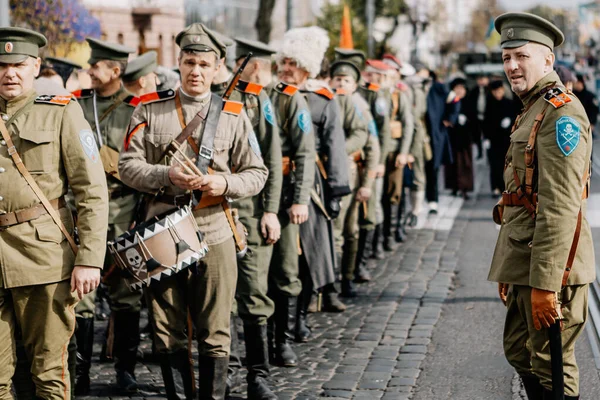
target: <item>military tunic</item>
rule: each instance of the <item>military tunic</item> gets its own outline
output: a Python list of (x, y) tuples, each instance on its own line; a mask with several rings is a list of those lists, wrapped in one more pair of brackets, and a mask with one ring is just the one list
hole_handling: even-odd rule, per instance
[[(30, 365), (37, 387), (37, 396), (44, 398), (69, 398), (69, 374), (66, 367), (66, 349), (75, 326), (74, 307), (77, 301), (70, 290), (70, 280), (74, 265), (103, 268), (108, 208), (106, 182), (96, 147), (90, 146), (91, 132), (78, 105), (68, 97), (37, 96), (33, 90), (9, 101), (0, 98), (0, 114), (26, 167), (49, 200), (59, 199), (66, 194), (68, 187), (72, 189), (78, 214), (79, 250), (75, 257), (64, 235), (48, 214), (43, 214), (36, 219), (0, 229), (0, 322), (0, 358), (6, 362), (0, 374), (0, 398), (11, 398), (11, 380), (14, 370), (14, 336), (17, 325), (21, 328), (27, 358), (37, 360)], [(39, 200), (15, 166), (2, 139), (0, 143), (0, 215), (37, 206)], [(72, 214), (65, 206), (58, 211), (68, 231), (73, 232), (74, 224)]]
[(270, 94), (279, 129), (282, 155), (287, 160), (289, 173), (284, 176), (278, 215), (281, 226), (281, 238), (274, 246), (273, 255), (269, 271), (270, 279), (270, 290), (291, 297), (299, 296), (301, 289), (301, 283), (298, 277), (299, 273), (298, 258), (299, 226), (291, 223), (289, 217), (288, 210), (293, 204), (308, 205), (310, 200), (310, 191), (314, 183), (315, 165), (315, 138), (306, 101), (296, 86), (272, 82), (266, 89)]
[[(535, 145), (535, 177), (532, 182), (538, 201), (534, 221), (524, 206), (505, 206), (501, 228), (488, 278), (488, 280), (510, 284), (504, 340), (505, 353), (509, 362), (522, 375), (535, 374), (546, 388), (551, 389), (551, 373), (547, 335), (545, 330), (538, 331), (533, 328), (531, 305), (531, 287), (556, 292), (563, 304), (564, 326), (562, 333), (565, 383), (565, 394), (572, 396), (579, 395), (578, 371), (573, 352), (576, 340), (583, 330), (586, 319), (588, 284), (595, 279), (594, 249), (590, 228), (586, 218), (587, 200), (582, 199), (584, 174), (589, 167), (592, 147), (591, 129), (583, 107), (575, 96), (568, 94), (569, 102), (557, 108), (545, 101), (544, 96), (550, 86), (563, 87), (557, 74), (553, 71), (539, 81), (522, 100), (525, 108), (515, 124), (506, 161), (504, 176), (507, 192), (517, 193), (513, 170), (525, 185), (525, 151), (536, 116), (545, 110)], [(561, 289), (561, 281), (575, 233), (579, 209), (582, 213), (581, 232), (574, 262), (566, 287)]]
[[(154, 318), (155, 344), (160, 352), (172, 352), (187, 347), (187, 338), (185, 334), (186, 308), (188, 304), (198, 333), (200, 354), (211, 357), (224, 357), (229, 354), (230, 336), (230, 313), (237, 280), (237, 264), (235, 247), (230, 226), (220, 204), (193, 211), (194, 215), (209, 247), (209, 254), (198, 263), (198, 274), (183, 270), (172, 279), (166, 279), (150, 287), (151, 307)], [(131, 119), (130, 131), (126, 137), (119, 163), (119, 170), (124, 183), (142, 192), (154, 194), (160, 191), (169, 196), (185, 194), (185, 191), (173, 185), (169, 178), (170, 158), (163, 159), (163, 155), (170, 142), (179, 135), (181, 128), (177, 113), (173, 91), (168, 91), (166, 96), (157, 95), (137, 108)], [(224, 196), (234, 200), (257, 195), (262, 189), (267, 178), (268, 172), (262, 161), (250, 121), (243, 110), (239, 113), (221, 111), (213, 147), (212, 170), (225, 178), (227, 186)], [(183, 113), (186, 124), (201, 110), (202, 121), (191, 137), (198, 143), (210, 105), (210, 93), (204, 96), (192, 97), (179, 90)], [(153, 201), (148, 204), (146, 214), (147, 218), (175, 209), (172, 204)], [(190, 158), (196, 157), (188, 143), (184, 142), (183, 149)]]
[(426, 93), (423, 82), (416, 82), (410, 85), (413, 95), (413, 116), (415, 129), (414, 130), (414, 136), (411, 144), (409, 153), (412, 154), (415, 160), (412, 167), (413, 173), (413, 182), (411, 190), (420, 191), (425, 191), (425, 162), (427, 161), (424, 146), (425, 142), (428, 138), (425, 124), (426, 110)]

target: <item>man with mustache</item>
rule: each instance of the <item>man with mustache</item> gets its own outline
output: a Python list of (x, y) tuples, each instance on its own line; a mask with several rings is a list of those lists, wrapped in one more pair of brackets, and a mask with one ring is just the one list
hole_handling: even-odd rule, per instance
[[(24, 28), (0, 28), (0, 128), (2, 135), (0, 143), (0, 245), (2, 256), (0, 263), (0, 356), (3, 364), (0, 370), (0, 398), (12, 398), (11, 380), (15, 369), (15, 337), (21, 337), (35, 386), (35, 398), (71, 399), (71, 389), (67, 359), (67, 348), (76, 325), (74, 308), (78, 300), (98, 286), (105, 252), (108, 205), (106, 182), (92, 132), (79, 107), (70, 96), (38, 95), (34, 89), (34, 79), (40, 69), (39, 49), (48, 43), (43, 35)], [(72, 236), (75, 225), (64, 197), (69, 186), (73, 192), (77, 214), (77, 225), (80, 243), (78, 248)]]
[(504, 70), (513, 91), (523, 102), (524, 108), (512, 128), (510, 147), (506, 156), (504, 177), (506, 189), (494, 214), (495, 220), (501, 227), (488, 279), (499, 283), (499, 296), (507, 308), (504, 332), (504, 347), (506, 358), (521, 376), (529, 399), (547, 399), (554, 398), (550, 350), (548, 328), (560, 320), (564, 366), (564, 399), (579, 399), (579, 375), (574, 353), (576, 340), (583, 331), (587, 317), (588, 284), (595, 280), (594, 248), (589, 225), (585, 217), (586, 212), (592, 139), (590, 126), (583, 106), (575, 96), (565, 88), (553, 68), (555, 58), (553, 48), (563, 43), (564, 35), (558, 28), (543, 18), (528, 13), (506, 13), (495, 19), (496, 30), (500, 33)]

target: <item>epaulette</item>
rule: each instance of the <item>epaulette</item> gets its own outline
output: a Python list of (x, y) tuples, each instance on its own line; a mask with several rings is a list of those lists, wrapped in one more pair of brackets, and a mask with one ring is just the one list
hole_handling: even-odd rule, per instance
[(568, 94), (563, 91), (560, 87), (553, 87), (546, 91), (544, 95), (544, 100), (551, 104), (555, 109), (559, 108), (572, 101)]
[(73, 100), (73, 96), (71, 95), (40, 95), (35, 99), (35, 103), (43, 103), (56, 105), (65, 106), (72, 100)]
[(335, 90), (335, 94), (338, 95), (344, 96), (348, 94), (347, 93), (344, 89), (340, 88), (339, 88)]
[(239, 80), (235, 88), (241, 92), (258, 96), (264, 87), (260, 85), (252, 82), (250, 82)]
[(334, 94), (328, 89), (324, 87), (323, 87), (313, 92), (320, 95), (330, 100), (331, 100), (334, 98)]
[(293, 96), (298, 90), (298, 87), (281, 82), (274, 88), (279, 92), (285, 94), (289, 96)]
[(380, 85), (372, 83), (366, 82), (363, 85), (364, 88), (370, 91), (374, 92), (378, 92), (380, 89)]
[(171, 89), (146, 94), (140, 97), (141, 104), (148, 104), (165, 100), (170, 99), (175, 97), (175, 91)]
[(76, 97), (78, 99), (85, 98), (93, 96), (94, 92), (94, 90), (92, 89), (82, 89), (72, 92), (72, 95)]
[(141, 101), (139, 97), (133, 95), (129, 95), (123, 100), (123, 104), (124, 103), (135, 108)]
[(234, 115), (239, 115), (241, 112), (243, 108), (243, 103), (235, 101), (229, 100), (223, 102), (223, 104), (222, 111), (229, 114)]

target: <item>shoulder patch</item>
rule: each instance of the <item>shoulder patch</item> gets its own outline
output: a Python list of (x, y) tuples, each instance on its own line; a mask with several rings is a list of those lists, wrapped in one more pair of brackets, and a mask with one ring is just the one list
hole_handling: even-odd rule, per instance
[(559, 108), (570, 102), (571, 102), (571, 98), (559, 87), (555, 87), (548, 90), (544, 95), (544, 100), (551, 104), (555, 108)]
[(73, 92), (72, 91), (72, 95), (79, 99), (81, 98), (85, 98), (93, 96), (94, 92), (94, 90), (92, 89), (80, 89), (82, 90), (77, 90)]
[(223, 103), (222, 111), (229, 114), (235, 115), (239, 115), (241, 112), (243, 108), (243, 103), (235, 101), (229, 100), (228, 100), (224, 102)]
[(567, 116), (561, 116), (556, 122), (556, 140), (559, 148), (565, 156), (569, 156), (577, 147), (580, 141), (580, 133), (581, 129), (580, 125), (573, 117)]
[(375, 120), (372, 119), (368, 124), (368, 130), (371, 136), (377, 137), (379, 136)]
[(315, 91), (315, 93), (320, 95), (328, 99), (328, 100), (332, 100), (334, 98), (334, 94), (328, 89), (324, 87), (320, 89)]
[(310, 132), (312, 128), (312, 121), (311, 116), (308, 111), (309, 110), (303, 109), (298, 114), (298, 125), (302, 131), (306, 134), (310, 133)]
[(40, 95), (35, 99), (35, 103), (42, 103), (58, 105), (63, 106), (67, 105), (73, 99), (73, 95)]
[(88, 157), (93, 163), (97, 163), (100, 158), (98, 149), (96, 141), (91, 130), (89, 129), (84, 129), (79, 132), (79, 136), (82, 147), (85, 153)]
[(372, 83), (365, 82), (363, 85), (364, 88), (370, 91), (374, 92), (378, 92), (380, 89), (380, 85)]
[(388, 104), (387, 100), (383, 97), (378, 97), (375, 103), (375, 110), (378, 115), (383, 116), (389, 112), (388, 108)]
[(262, 111), (264, 116), (265, 120), (272, 125), (275, 125), (275, 116), (272, 103), (268, 97), (266, 97), (263, 103)]
[(344, 89), (340, 88), (335, 91), (336, 96), (337, 95), (341, 95), (343, 96), (347, 95), (347, 93)]
[(128, 105), (133, 107), (137, 107), (137, 105), (141, 102), (140, 98), (133, 95), (129, 95), (129, 96), (125, 98), (123, 102)]
[(264, 87), (260, 85), (252, 82), (250, 82), (239, 80), (236, 86), (236, 89), (240, 91), (248, 94), (259, 95), (263, 88)]
[(274, 88), (279, 92), (285, 94), (289, 96), (293, 96), (298, 90), (298, 87), (281, 82)]
[(249, 144), (252, 150), (258, 157), (262, 157), (262, 155), (260, 147), (256, 136), (253, 130), (249, 133), (248, 141), (249, 139)]
[(148, 104), (165, 100), (170, 99), (175, 97), (175, 91), (171, 89), (162, 91), (150, 93), (144, 95), (139, 98), (142, 104)]

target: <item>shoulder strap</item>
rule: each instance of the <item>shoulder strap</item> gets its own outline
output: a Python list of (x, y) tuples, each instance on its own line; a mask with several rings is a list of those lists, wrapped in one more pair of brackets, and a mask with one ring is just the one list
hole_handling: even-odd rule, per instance
[(211, 95), (210, 106), (206, 120), (203, 128), (198, 155), (196, 162), (197, 166), (203, 174), (208, 174), (208, 168), (213, 158), (214, 139), (216, 134), (218, 124), (222, 110), (223, 100), (220, 96), (213, 93)]
[(17, 168), (41, 202), (46, 210), (65, 236), (74, 253), (77, 254), (78, 249), (74, 240), (63, 223), (58, 212), (54, 209), (25, 166), (22, 161), (13, 142), (4, 122), (0, 120), (0, 132), (7, 145), (9, 156), (10, 154)]
[(98, 123), (100, 123), (113, 111), (128, 97), (130, 96), (130, 94), (126, 92), (125, 92), (115, 100), (111, 105), (100, 117), (98, 121)]

